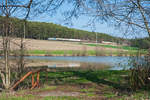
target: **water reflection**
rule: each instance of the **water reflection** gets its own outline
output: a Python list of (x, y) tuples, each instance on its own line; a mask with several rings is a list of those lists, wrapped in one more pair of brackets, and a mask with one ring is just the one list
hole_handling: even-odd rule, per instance
[(116, 56), (97, 56), (99, 57), (95, 56), (91, 56), (85, 57), (86, 56), (80, 57), (76, 57), (68, 56), (70, 57), (64, 56), (66, 57), (62, 56), (51, 57), (45, 56), (30, 56), (25, 58), (30, 59), (39, 59), (43, 60), (58, 61), (64, 61), (77, 62), (96, 63), (105, 64), (113, 67), (110, 68), (110, 70), (117, 70), (128, 69), (130, 67), (129, 64), (128, 64), (131, 58), (132, 57), (122, 57), (118, 56), (120, 57)]

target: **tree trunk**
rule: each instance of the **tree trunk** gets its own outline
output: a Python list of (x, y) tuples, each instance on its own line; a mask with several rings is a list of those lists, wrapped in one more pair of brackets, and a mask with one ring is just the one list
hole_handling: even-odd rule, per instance
[(4, 63), (5, 73), (1, 73), (2, 81), (4, 85), (5, 89), (9, 89), (10, 87), (10, 72), (9, 59), (8, 60), (10, 45), (9, 46), (10, 42), (9, 31), (10, 33), (9, 28), (10, 30), (9, 20), (8, 16), (6, 16), (5, 21), (3, 22), (5, 22), (3, 26), (4, 30), (3, 34), (2, 38), (3, 36), (3, 49), (4, 59)]

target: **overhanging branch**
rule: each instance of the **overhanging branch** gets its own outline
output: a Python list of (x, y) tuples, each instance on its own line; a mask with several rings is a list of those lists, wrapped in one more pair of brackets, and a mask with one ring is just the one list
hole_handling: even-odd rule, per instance
[(0, 7), (21, 7), (28, 8), (28, 6), (22, 5), (6, 5), (8, 6), (4, 5), (0, 5)]

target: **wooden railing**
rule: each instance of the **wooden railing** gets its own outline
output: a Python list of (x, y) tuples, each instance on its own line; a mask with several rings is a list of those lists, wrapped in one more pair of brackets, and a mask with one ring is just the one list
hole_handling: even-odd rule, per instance
[[(14, 89), (22, 82), (28, 77), (31, 75), (33, 76), (31, 77), (32, 79), (32, 84), (31, 82), (32, 86), (31, 89), (34, 89), (35, 87), (39, 87), (40, 77), (40, 72), (47, 72), (48, 74), (49, 71), (54, 72), (56, 72), (56, 67), (51, 67), (53, 68), (49, 67), (45, 66), (47, 67), (35, 67), (37, 68), (33, 67), (34, 68), (31, 67), (25, 70), (28, 71), (30, 71), (26, 74), (18, 81), (9, 89), (13, 90)], [(58, 66), (57, 70), (60, 71), (68, 70), (72, 67), (70, 67), (66, 68), (68, 67), (64, 68), (60, 67), (60, 69)], [(36, 74), (36, 78), (35, 80), (35, 76)]]
[[(36, 70), (38, 71), (31, 71), (26, 74), (18, 81), (12, 86), (14, 87), (11, 87), (11, 90), (15, 89), (19, 84), (25, 80), (28, 76), (32, 75), (32, 85), (31, 89), (36, 88), (34, 87), (39, 87), (40, 73), (41, 70)], [(36, 80), (35, 82), (35, 78), (34, 75), (37, 74)]]

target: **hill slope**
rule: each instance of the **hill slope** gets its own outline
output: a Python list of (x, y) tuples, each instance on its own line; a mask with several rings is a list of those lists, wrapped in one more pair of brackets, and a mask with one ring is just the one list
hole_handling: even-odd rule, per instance
[[(94, 41), (96, 40), (96, 34), (94, 32), (90, 32), (76, 29), (69, 28), (59, 25), (51, 23), (39, 22), (37, 22), (27, 21), (26, 26), (27, 24), (26, 29), (26, 38), (38, 39), (45, 40), (51, 37), (54, 38), (69, 38), (78, 39)], [(13, 24), (15, 30), (14, 35), (18, 37), (19, 37), (24, 34), (20, 34), (23, 33), (24, 28), (24, 24), (22, 20), (14, 18), (9, 19), (12, 20), (14, 24), (14, 26)], [(98, 36), (98, 42), (101, 42), (102, 40), (106, 41), (117, 42), (117, 43), (123, 41), (121, 40), (125, 40), (121, 38), (117, 38), (103, 33), (98, 33), (97, 38)], [(0, 21), (1, 23), (3, 19), (5, 18), (1, 17), (0, 16)], [(2, 27), (0, 27), (0, 30), (1, 30)], [(1, 26), (3, 24), (0, 25)]]

